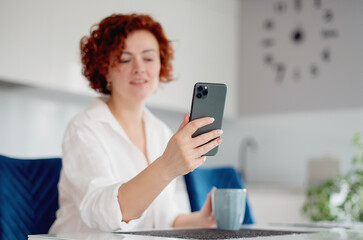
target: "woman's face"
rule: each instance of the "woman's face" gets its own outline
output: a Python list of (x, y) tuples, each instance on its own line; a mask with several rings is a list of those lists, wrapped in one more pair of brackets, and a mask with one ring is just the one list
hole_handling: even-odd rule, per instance
[(119, 97), (124, 100), (143, 100), (152, 94), (157, 88), (159, 81), (160, 67), (161, 69), (159, 46), (158, 42), (154, 35), (148, 31), (144, 30), (137, 30), (130, 33), (125, 40), (125, 48), (122, 52), (120, 61), (117, 61), (115, 53), (111, 54), (111, 59), (106, 78), (108, 82), (111, 82), (112, 86), (112, 91), (111, 95)]

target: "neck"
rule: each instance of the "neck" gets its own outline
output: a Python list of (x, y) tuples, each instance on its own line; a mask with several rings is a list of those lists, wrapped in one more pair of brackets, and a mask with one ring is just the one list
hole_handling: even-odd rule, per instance
[(111, 95), (110, 99), (108, 100), (107, 104), (113, 114), (117, 120), (122, 126), (126, 130), (132, 129), (136, 127), (142, 126), (143, 120), (143, 112), (145, 104), (144, 101), (126, 101), (121, 99), (117, 99), (115, 96)]

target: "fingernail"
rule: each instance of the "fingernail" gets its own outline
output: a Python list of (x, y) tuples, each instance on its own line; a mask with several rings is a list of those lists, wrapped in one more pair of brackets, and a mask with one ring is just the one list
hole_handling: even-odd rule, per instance
[(214, 118), (210, 118), (211, 122), (214, 122), (216, 120)]
[(224, 134), (223, 133), (223, 130), (219, 130), (218, 133), (220, 135)]
[(206, 161), (206, 157), (205, 155), (203, 161), (205, 162)]
[(217, 141), (218, 144), (222, 143), (222, 139), (220, 138), (218, 138)]

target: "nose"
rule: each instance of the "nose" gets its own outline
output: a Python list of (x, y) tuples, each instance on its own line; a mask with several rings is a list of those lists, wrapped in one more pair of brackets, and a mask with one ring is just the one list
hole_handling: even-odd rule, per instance
[(143, 65), (142, 59), (136, 59), (134, 62), (134, 73), (137, 74), (141, 74), (145, 72), (144, 63)]

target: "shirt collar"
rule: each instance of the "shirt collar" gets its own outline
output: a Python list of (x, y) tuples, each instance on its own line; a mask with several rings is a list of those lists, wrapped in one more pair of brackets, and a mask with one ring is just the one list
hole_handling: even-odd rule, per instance
[(93, 119), (97, 121), (111, 123), (113, 118), (115, 121), (115, 119), (106, 103), (108, 101), (109, 97), (110, 96), (103, 96), (101, 97), (95, 98), (90, 107), (87, 111), (87, 113), (91, 119)]
[[(95, 98), (87, 112), (90, 118), (100, 122), (108, 124), (115, 129), (121, 129), (124, 136), (125, 132), (124, 131), (113, 115), (106, 102), (109, 100), (109, 96), (103, 96), (101, 97)], [(143, 116), (145, 123), (146, 124), (154, 119), (154, 115), (145, 107), (143, 111)]]
[[(101, 122), (109, 122), (113, 120), (117, 121), (113, 115), (106, 102), (109, 100), (109, 96), (104, 96), (96, 98), (95, 98), (87, 112), (90, 117)], [(145, 121), (149, 121), (153, 118), (153, 114), (145, 107), (143, 111), (144, 119)]]

